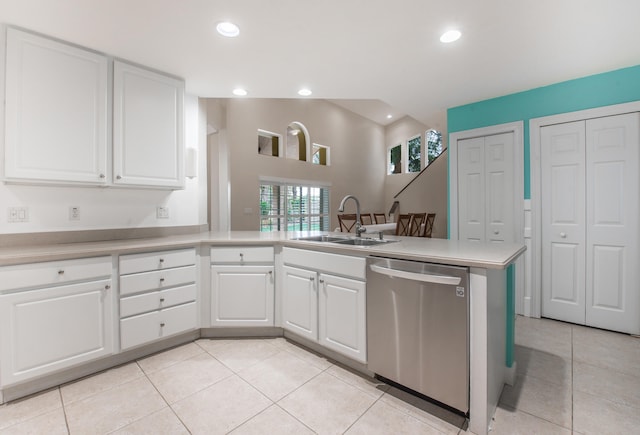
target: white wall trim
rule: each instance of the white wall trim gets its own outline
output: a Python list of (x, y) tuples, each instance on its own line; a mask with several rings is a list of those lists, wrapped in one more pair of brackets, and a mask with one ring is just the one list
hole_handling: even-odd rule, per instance
[(281, 184), (298, 185), (304, 186), (319, 187), (317, 186), (326, 187), (332, 187), (332, 182), (313, 180), (308, 180), (285, 178), (280, 177), (264, 176), (259, 176), (259, 181), (262, 182)]
[(640, 101), (633, 102), (595, 108), (537, 118), (529, 120), (530, 142), (531, 198), (530, 202), (531, 224), (530, 247), (526, 246), (531, 265), (531, 271), (529, 309), (532, 317), (541, 317), (541, 282), (542, 278), (541, 255), (541, 237), (542, 233), (541, 210), (542, 203), (541, 192), (541, 169), (540, 165), (541, 155), (541, 145), (540, 128), (547, 126), (557, 124), (635, 112), (640, 112)]

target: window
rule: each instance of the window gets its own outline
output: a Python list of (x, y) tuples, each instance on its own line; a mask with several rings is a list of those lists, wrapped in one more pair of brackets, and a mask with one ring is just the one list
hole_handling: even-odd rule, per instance
[(312, 146), (312, 163), (316, 165), (321, 165), (330, 166), (330, 150), (328, 146), (326, 146), (314, 143)]
[(329, 188), (325, 186), (313, 186), (300, 183), (276, 182), (262, 182), (260, 186), (260, 231), (310, 231), (315, 230), (328, 231), (330, 223), (329, 203)]
[(420, 172), (421, 168), (421, 136), (419, 135), (414, 137), (407, 140), (407, 156), (408, 160), (407, 165), (407, 172), (412, 173), (416, 172)]
[(275, 133), (270, 132), (265, 130), (258, 129), (258, 153), (264, 155), (279, 157), (281, 154), (280, 146), (281, 140), (281, 136)]
[(397, 145), (389, 148), (388, 151), (388, 169), (387, 174), (397, 174), (402, 172), (402, 166), (401, 164), (402, 160), (401, 156), (402, 144)]
[(427, 154), (428, 158), (427, 165), (437, 158), (443, 151), (442, 138), (442, 133), (438, 131), (432, 129), (425, 132), (425, 138), (427, 146)]

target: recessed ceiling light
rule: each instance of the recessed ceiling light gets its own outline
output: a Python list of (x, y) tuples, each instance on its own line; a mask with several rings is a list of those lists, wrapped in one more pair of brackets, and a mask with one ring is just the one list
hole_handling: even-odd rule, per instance
[(235, 37), (239, 35), (240, 31), (238, 26), (230, 22), (221, 22), (217, 24), (216, 29), (221, 36), (230, 37)]
[(392, 114), (388, 114), (386, 117), (388, 119), (390, 119), (394, 116)]
[(298, 90), (298, 94), (301, 96), (310, 96), (312, 93), (312, 91), (306, 88), (305, 88)]
[(232, 91), (234, 95), (239, 96), (245, 96), (247, 95), (247, 91), (245, 89), (241, 88), (237, 88)]
[(461, 37), (461, 32), (457, 30), (450, 30), (441, 35), (440, 40), (440, 41), (444, 43), (448, 43), (456, 41)]

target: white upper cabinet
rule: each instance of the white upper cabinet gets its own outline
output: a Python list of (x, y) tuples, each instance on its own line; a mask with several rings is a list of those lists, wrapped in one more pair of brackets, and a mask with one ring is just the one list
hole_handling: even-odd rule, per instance
[(150, 186), (181, 189), (184, 185), (183, 148), (183, 116), (184, 82), (180, 80), (119, 61), (114, 61), (114, 102), (113, 139), (114, 151), (113, 183), (119, 185)]
[(5, 180), (10, 181), (60, 182), (102, 185), (107, 184), (108, 66), (108, 57), (96, 53), (12, 28), (7, 28), (6, 79)]

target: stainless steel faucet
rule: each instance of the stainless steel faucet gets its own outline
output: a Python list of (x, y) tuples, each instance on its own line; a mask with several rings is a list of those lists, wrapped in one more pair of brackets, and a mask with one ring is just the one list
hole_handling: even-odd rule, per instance
[(344, 212), (344, 205), (348, 199), (353, 199), (356, 204), (356, 216), (355, 231), (357, 237), (361, 237), (361, 233), (366, 232), (366, 228), (363, 227), (361, 223), (360, 205), (358, 199), (353, 195), (346, 195), (342, 200), (338, 209), (339, 212)]

